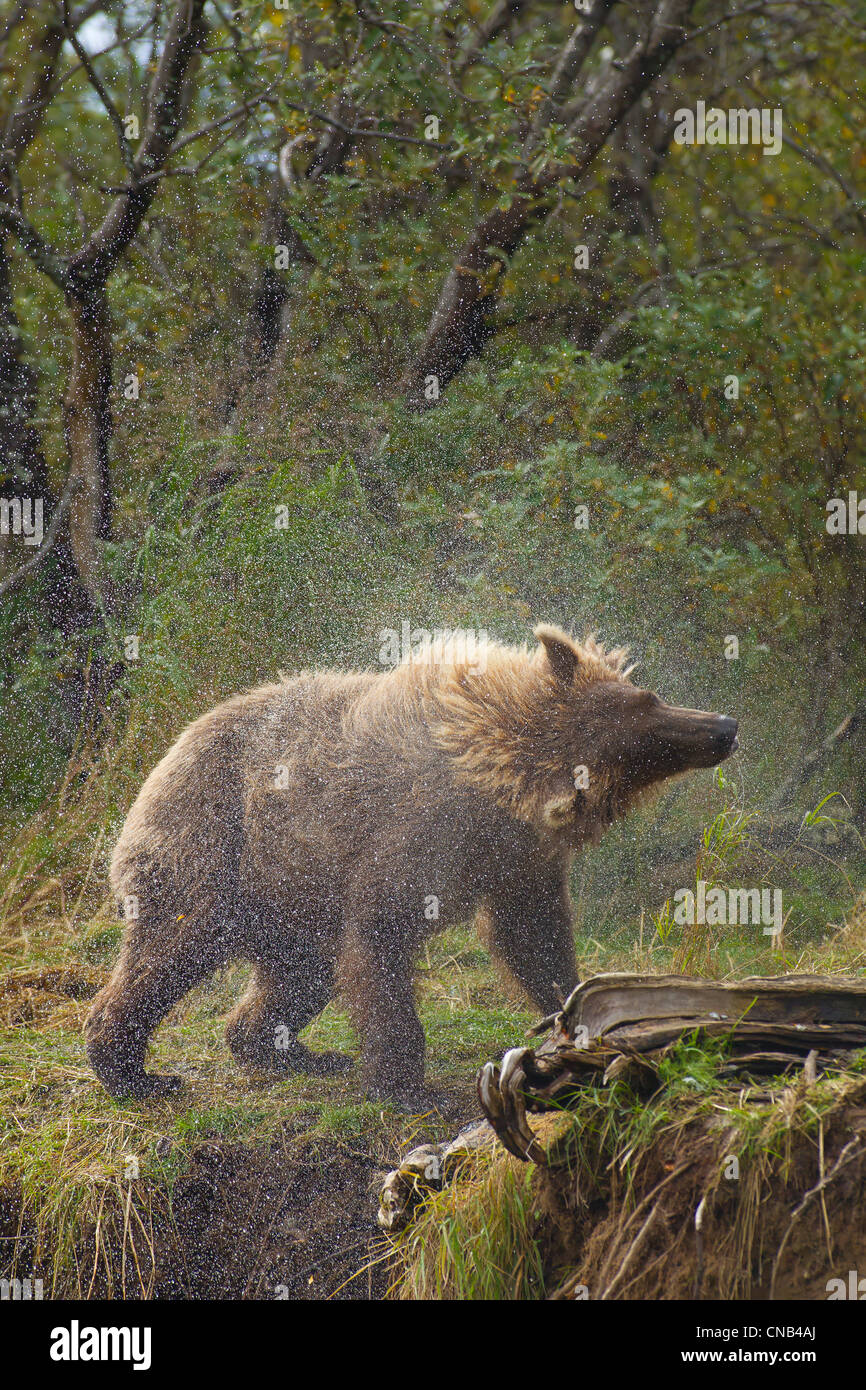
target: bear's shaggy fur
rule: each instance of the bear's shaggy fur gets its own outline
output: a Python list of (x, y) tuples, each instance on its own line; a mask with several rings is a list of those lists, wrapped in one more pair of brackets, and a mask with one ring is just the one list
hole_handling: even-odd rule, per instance
[(413, 1000), (412, 965), (427, 935), (478, 913), (488, 949), (541, 1011), (550, 1011), (577, 983), (567, 880), (572, 855), (666, 777), (723, 760), (736, 744), (736, 723), (721, 716), (672, 707), (631, 684), (624, 651), (577, 643), (559, 628), (537, 627), (538, 648), (512, 648), (492, 642), (467, 654), (441, 645), (385, 673), (323, 671), (289, 677), (230, 699), (192, 724), (148, 777), (124, 824), (112, 861), (110, 882), (128, 917), (122, 949), (111, 979), (95, 1000), (86, 1024), (87, 1056), (112, 1095), (150, 1095), (174, 1089), (178, 1079), (144, 1073), (147, 1039), (172, 1005), (220, 965), (241, 957), (255, 963), (250, 987), (228, 1022), (227, 1039), (239, 1063), (257, 1070), (331, 1070), (347, 1059), (308, 1052), (297, 1035), (340, 989), (363, 1042), (363, 1080), (369, 1093), (411, 1100), (422, 1093), (425, 1041)]

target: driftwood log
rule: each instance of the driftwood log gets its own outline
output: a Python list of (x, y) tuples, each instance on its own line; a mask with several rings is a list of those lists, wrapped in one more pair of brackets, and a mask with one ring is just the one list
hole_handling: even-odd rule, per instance
[(818, 976), (751, 977), (733, 983), (670, 975), (654, 976), (614, 973), (593, 977), (576, 988), (559, 1012), (541, 1021), (529, 1036), (547, 1033), (541, 1044), (510, 1049), (499, 1064), (487, 1063), (478, 1075), (478, 1096), (485, 1118), (467, 1127), (449, 1144), (428, 1144), (412, 1150), (384, 1182), (378, 1223), (391, 1232), (407, 1225), (418, 1202), (450, 1180), (468, 1154), (499, 1142), (517, 1159), (546, 1164), (547, 1150), (535, 1137), (526, 1114), (567, 1107), (583, 1088), (625, 1077), (634, 1088), (648, 1097), (661, 1088), (659, 1061), (680, 1037), (725, 1038), (726, 1046), (718, 1068), (720, 1077), (779, 1075), (803, 1067), (811, 1079), (829, 1067), (844, 1067), (857, 1049), (866, 1047), (866, 981), (836, 980)]

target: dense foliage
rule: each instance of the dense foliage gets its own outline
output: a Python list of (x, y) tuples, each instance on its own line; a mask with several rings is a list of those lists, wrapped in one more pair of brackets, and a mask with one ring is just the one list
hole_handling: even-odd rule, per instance
[[(862, 48), (866, 17), (862, 2), (727, 7), (710, 0), (677, 8), (688, 38), (630, 100), (590, 157), (592, 105), (667, 4), (597, 5), (600, 25), (570, 86), (561, 88), (562, 63), (584, 17), (574, 5), (283, 0), (282, 4), (204, 5), (198, 45), (184, 73), (174, 148), (151, 177), (148, 207), (102, 277), (110, 329), (94, 368), (104, 383), (102, 513), (89, 538), (74, 503), (51, 553), (5, 596), (0, 623), (3, 777), (10, 822), (25, 838), (12, 877), (62, 862), (27, 825), (78, 798), (83, 839), (112, 827), (141, 776), (190, 716), (221, 694), (305, 662), (375, 663), (381, 627), (469, 625), (518, 641), (543, 617), (633, 643), (646, 677), (674, 698), (736, 710), (745, 724), (742, 783), (761, 805), (835, 725), (864, 702), (862, 535), (828, 535), (826, 503), (861, 486), (866, 414)], [(3, 497), (40, 485), (51, 515), (76, 468), (88, 475), (69, 433), (89, 347), (73, 316), (92, 286), (77, 264), (134, 171), (135, 135), (119, 140), (114, 116), (145, 129), (169, 36), (171, 7), (105, 1), (72, 13), (54, 51), (33, 129), (8, 142), (0, 185), (3, 244), (2, 382), (8, 432), (5, 438)], [(29, 109), (50, 37), (67, 11), (43, 1), (5, 13), (7, 131)], [(698, 103), (782, 111), (783, 147), (679, 145), (671, 137), (674, 110)], [(866, 815), (862, 757), (850, 740), (810, 794), (841, 789), (859, 817)], [(447, 302), (447, 286), (471, 252), (477, 299), (465, 322)], [(31, 557), (14, 536), (2, 538), (4, 576)], [(483, 246), (483, 230), (507, 226), (511, 244)]]

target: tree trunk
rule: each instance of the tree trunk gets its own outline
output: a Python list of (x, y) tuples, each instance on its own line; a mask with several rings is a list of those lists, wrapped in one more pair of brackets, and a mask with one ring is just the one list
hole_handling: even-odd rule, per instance
[(8, 256), (4, 240), (0, 236), (0, 456), (4, 477), (4, 495), (18, 494), (23, 487), (44, 498), (47, 490), (46, 466), (38, 433), (30, 423), (35, 403), (37, 381), (35, 371), (24, 359), (20, 330), (11, 290)]
[[(75, 24), (49, 25), (42, 42), (32, 48), (39, 58), (34, 75), (6, 126), (4, 142), (7, 153), (19, 158), (33, 138), (53, 93), (54, 67), (64, 40), (71, 42), (99, 98), (116, 120), (127, 181), (118, 190), (99, 226), (70, 257), (53, 248), (27, 220), (7, 174), (0, 170), (0, 230), (16, 234), (23, 250), (63, 294), (71, 321), (73, 360), (63, 405), (63, 426), (70, 467), (64, 498), (69, 498), (69, 512), (44, 559), (66, 582), (52, 617), (65, 636), (95, 628), (86, 651), (79, 650), (74, 677), (64, 682), (64, 692), (74, 691), (78, 713), (98, 712), (98, 703), (119, 667), (110, 665), (104, 637), (106, 618), (116, 606), (102, 551), (110, 534), (113, 499), (110, 471), (112, 344), (106, 284), (116, 265), (138, 233), (162, 178), (190, 104), (192, 77), (207, 30), (203, 16), (204, 0), (176, 0), (155, 62), (147, 98), (145, 127), (135, 155), (122, 132), (120, 119), (74, 35)], [(27, 384), (8, 349), (3, 362), (26, 400)], [(79, 24), (99, 6), (86, 4), (76, 17)], [(7, 302), (5, 328), (12, 333), (14, 324)]]
[[(49, 482), (48, 470), (38, 431), (31, 423), (37, 393), (37, 374), (25, 358), (8, 275), (9, 265), (5, 247), (0, 240), (0, 463), (5, 478), (0, 490), (4, 496), (31, 496), (42, 500), (45, 528), (50, 526), (60, 500)], [(42, 569), (43, 586), (40, 592), (39, 624), (46, 636), (56, 628), (66, 640), (94, 620), (93, 606), (78, 579), (67, 526), (63, 527)], [(71, 681), (64, 684), (64, 695), (71, 691)]]
[[(283, 200), (287, 193), (290, 198), (299, 198), (304, 190), (326, 175), (343, 172), (345, 163), (355, 146), (355, 137), (347, 130), (332, 125), (320, 136), (302, 178), (297, 175), (293, 160), (293, 147), (307, 142), (306, 135), (287, 142), (280, 151), (277, 169), (272, 181), (261, 232), (261, 244), (270, 247), (279, 244), (286, 247), (288, 263), (281, 272), (270, 264), (265, 264), (250, 285), (246, 330), (224, 406), (224, 419), (230, 424), (243, 403), (255, 408), (261, 403), (279, 363), (279, 352), (287, 335), (293, 294), (288, 272), (297, 267), (311, 267), (317, 264), (301, 235), (290, 222)], [(344, 126), (350, 126), (355, 118), (354, 108), (345, 97), (332, 103), (331, 115)], [(220, 460), (216, 472), (217, 479), (225, 480), (227, 471)]]
[(112, 426), (110, 399), (112, 368), (112, 347), (107, 297), (104, 282), (90, 281), (66, 297), (73, 331), (73, 362), (64, 399), (64, 432), (72, 476), (79, 481), (70, 509), (69, 534), (76, 569), (94, 609), (110, 609), (111, 601), (104, 571), (102, 544), (111, 534), (112, 493), (108, 454)]
[[(587, 86), (583, 100), (567, 102), (568, 87), (577, 77), (611, 4), (600, 4), (567, 42), (551, 80), (552, 96), (543, 109), (545, 122), (567, 123), (576, 157), (569, 166), (547, 165), (532, 175), (527, 171), (518, 177), (516, 191), (508, 208), (495, 207), (480, 219), (446, 278), (421, 348), (403, 383), (409, 407), (419, 411), (434, 406), (443, 388), (481, 348), (493, 330), (491, 317), (498, 298), (503, 268), (502, 252), (510, 258), (546, 208), (546, 197), (561, 183), (579, 178), (587, 170), (622, 120), (674, 56), (685, 35), (684, 26), (695, 0), (660, 0), (645, 32), (621, 61), (609, 64), (608, 75)], [(539, 146), (543, 135), (540, 116), (531, 129), (523, 154), (526, 162)]]
[(407, 402), (413, 410), (422, 410), (435, 405), (439, 395), (470, 358), (479, 354), (493, 330), (492, 314), (497, 301), (499, 284), (505, 265), (505, 259), (511, 256), (529, 229), (533, 214), (533, 200), (518, 194), (508, 209), (495, 208), (477, 223), (459, 258), (447, 276), (422, 346), (407, 381)]

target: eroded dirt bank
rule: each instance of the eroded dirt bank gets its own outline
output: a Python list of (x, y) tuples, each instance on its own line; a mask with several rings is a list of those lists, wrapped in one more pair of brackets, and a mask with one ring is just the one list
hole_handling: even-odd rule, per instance
[[(243, 1145), (205, 1144), (193, 1153), (188, 1172), (177, 1179), (171, 1196), (148, 1183), (137, 1183), (104, 1199), (98, 1221), (86, 1220), (76, 1231), (68, 1265), (58, 1274), (57, 1295), (102, 1298), (210, 1299), (279, 1298), (382, 1298), (386, 1282), (381, 1262), (357, 1274), (382, 1251), (374, 1220), (376, 1177), (381, 1165), (374, 1156), (335, 1145), (328, 1147), (276, 1145), (264, 1150)], [(5, 1251), (4, 1273), (11, 1273), (9, 1251), (17, 1248), (16, 1270), (42, 1279), (47, 1298), (58, 1250), (40, 1246), (33, 1208), (22, 1209), (21, 1187), (13, 1184), (0, 1192), (0, 1240)]]

